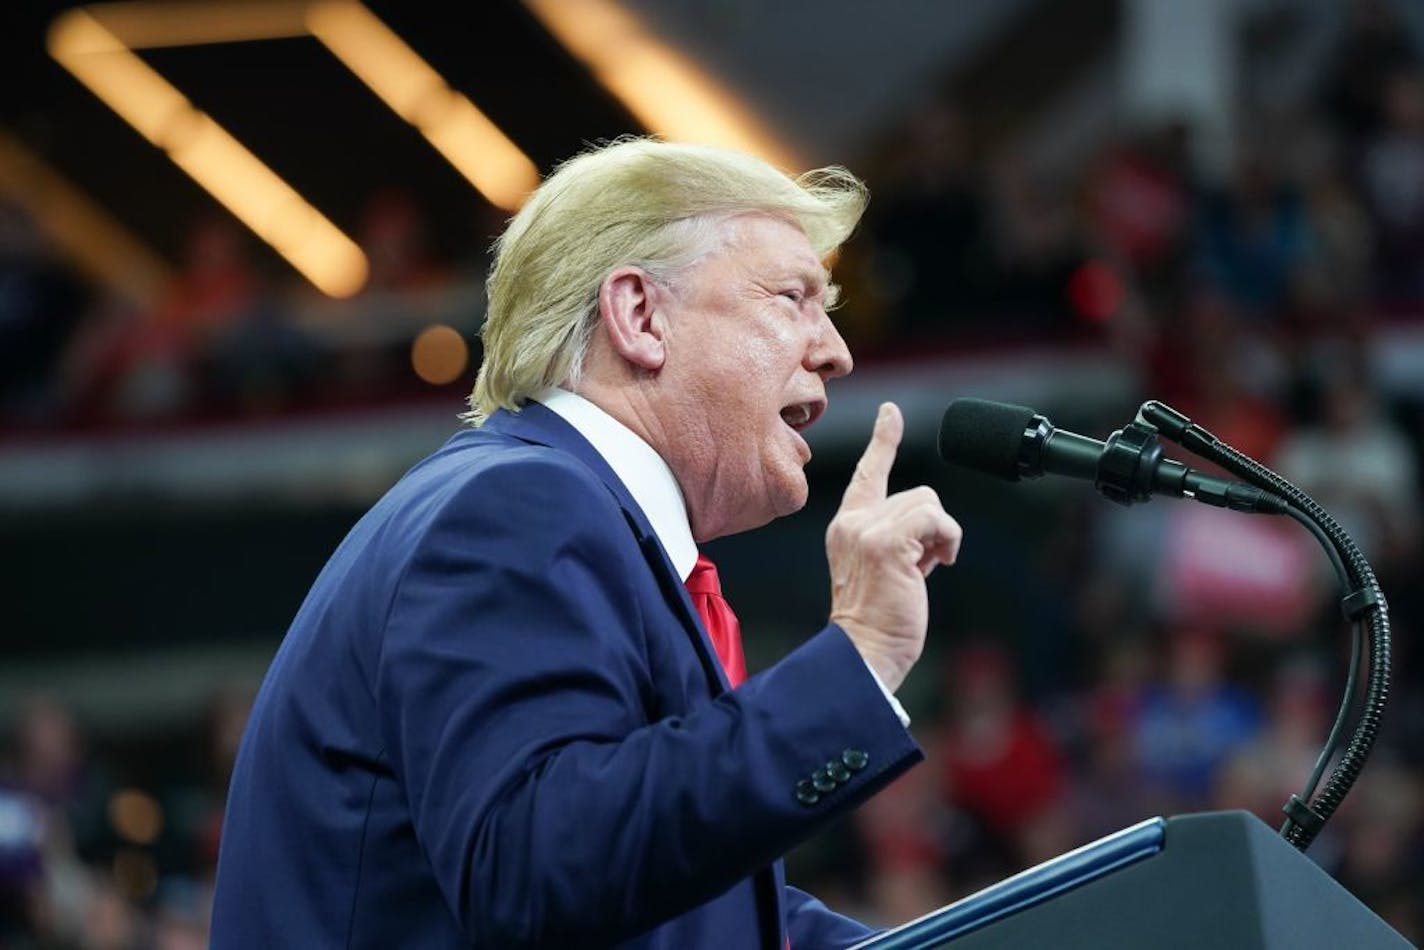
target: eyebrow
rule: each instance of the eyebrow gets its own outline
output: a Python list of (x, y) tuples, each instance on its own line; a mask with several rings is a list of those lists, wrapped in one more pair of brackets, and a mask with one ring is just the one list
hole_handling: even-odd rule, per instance
[(818, 293), (822, 298), (822, 305), (827, 312), (835, 308), (840, 298), (840, 286), (832, 281), (830, 270), (820, 265), (813, 267), (802, 265), (794, 265), (787, 275), (792, 279), (800, 281), (805, 287)]
[(839, 301), (841, 287), (832, 280), (830, 271), (821, 265), (814, 269), (800, 269), (797, 275), (808, 288), (818, 288), (822, 299), (822, 306), (828, 311), (834, 309)]
[(793, 263), (780, 273), (769, 278), (773, 281), (796, 280), (809, 290), (814, 290), (822, 296), (824, 308), (829, 311), (835, 307), (840, 298), (840, 286), (831, 280), (831, 272), (822, 265), (811, 266), (806, 264)]
[(825, 288), (833, 286), (830, 279), (830, 273), (823, 267), (812, 268), (808, 266), (794, 265), (784, 273), (783, 279), (791, 279), (799, 281), (808, 288)]

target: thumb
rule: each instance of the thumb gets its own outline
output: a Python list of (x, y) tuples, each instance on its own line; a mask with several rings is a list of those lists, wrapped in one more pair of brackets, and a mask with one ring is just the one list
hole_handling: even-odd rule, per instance
[(851, 509), (864, 507), (884, 499), (887, 494), (889, 477), (903, 433), (904, 424), (900, 409), (893, 403), (887, 402), (880, 406), (870, 441), (860, 459), (844, 494), (841, 509)]

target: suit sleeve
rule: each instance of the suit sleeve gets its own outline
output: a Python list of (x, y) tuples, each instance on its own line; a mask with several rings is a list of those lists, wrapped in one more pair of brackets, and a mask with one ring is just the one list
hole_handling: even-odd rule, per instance
[(787, 934), (792, 948), (811, 950), (844, 950), (873, 936), (879, 932), (852, 918), (833, 912), (817, 899), (803, 891), (788, 885), (786, 889)]
[[(864, 800), (921, 757), (842, 630), (830, 625), (771, 669), (686, 716), (652, 719), (656, 703), (645, 640), (644, 613), (632, 579), (648, 569), (637, 553), (621, 511), (601, 483), (575, 463), (546, 460), (497, 466), (471, 479), (441, 505), (409, 557), (390, 606), (375, 681), (389, 759), (406, 791), (417, 837), (448, 901), (472, 940), (482, 946), (566, 946), (622, 940), (702, 903), (773, 860), (836, 815)], [(809, 802), (809, 776), (848, 751), (856, 770), (838, 769), (835, 788)]]

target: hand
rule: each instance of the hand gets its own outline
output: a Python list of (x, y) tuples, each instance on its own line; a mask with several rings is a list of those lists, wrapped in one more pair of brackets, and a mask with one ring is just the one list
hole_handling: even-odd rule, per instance
[(826, 542), (832, 585), (830, 621), (841, 626), (888, 690), (896, 690), (922, 651), (928, 624), (928, 603), (925, 579), (938, 565), (954, 563), (962, 538), (962, 527), (944, 511), (936, 492), (925, 485), (887, 496), (888, 479), (905, 426), (898, 407), (888, 402), (880, 407), (871, 439), (846, 489), (840, 508), (828, 527)]

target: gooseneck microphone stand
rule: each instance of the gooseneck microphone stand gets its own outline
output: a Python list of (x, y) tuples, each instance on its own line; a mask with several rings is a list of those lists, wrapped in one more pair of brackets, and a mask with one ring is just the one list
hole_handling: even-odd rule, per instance
[[(1133, 426), (1147, 427), (1287, 504), (1283, 512), (1309, 530), (1329, 557), (1343, 591), (1341, 610), (1352, 627), (1352, 647), (1346, 685), (1337, 716), (1325, 744), (1301, 793), (1292, 796), (1283, 807), (1286, 818), (1280, 830), (1282, 837), (1302, 851), (1309, 846), (1349, 792), (1358, 777), (1376, 741), (1388, 697), (1391, 666), (1391, 636), (1386, 602), (1372, 568), (1355, 542), (1319, 504), (1285, 478), (1221, 440), (1174, 409), (1155, 400), (1144, 403)], [(1369, 646), (1368, 680), (1361, 714), (1348, 744), (1319, 795), (1315, 792), (1343, 737), (1358, 686), (1363, 647), (1367, 638)]]
[[(1245, 811), (1209, 812), (1148, 819), (1028, 869), (929, 914), (858, 944), (852, 950), (997, 950), (1049, 945), (1062, 950), (1152, 946), (1158, 950), (1198, 950), (1203, 946), (1264, 950), (1405, 950), (1413, 946), (1303, 854), (1350, 791), (1376, 741), (1388, 695), (1391, 661), (1390, 629), (1386, 603), (1373, 571), (1355, 542), (1323, 508), (1297, 487), (1160, 401), (1145, 402), (1136, 419), (1101, 442), (1068, 433), (1057, 436), (1047, 420), (1025, 408), (967, 400), (971, 405), (954, 418), (970, 445), (968, 460), (946, 456), (942, 428), (941, 455), (1004, 478), (1014, 464), (1025, 478), (1049, 472), (1093, 480), (1098, 491), (1117, 504), (1132, 505), (1161, 492), (1241, 512), (1286, 515), (1305, 527), (1322, 546), (1340, 581), (1342, 610), (1353, 634), (1349, 671), (1338, 714), (1303, 789), (1282, 806), (1286, 818), (1278, 833)], [(1234, 482), (1197, 472), (1163, 456), (1162, 437), (1219, 466), (1242, 481)], [(1354, 710), (1363, 666), (1368, 670), (1361, 712), (1342, 754), (1340, 750)], [(1323, 788), (1320, 782), (1339, 752), (1339, 756)]]

